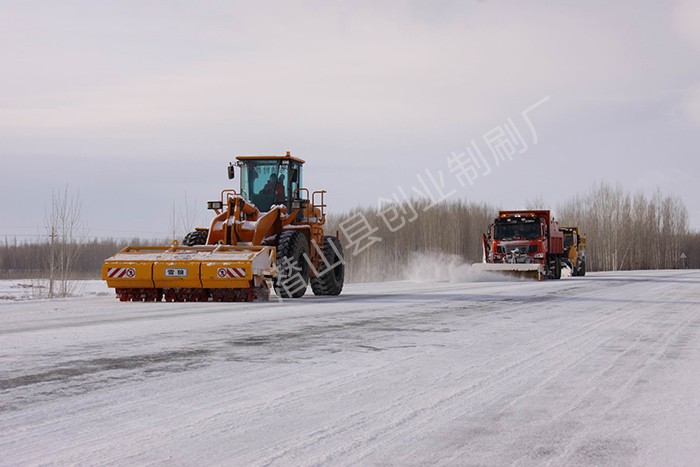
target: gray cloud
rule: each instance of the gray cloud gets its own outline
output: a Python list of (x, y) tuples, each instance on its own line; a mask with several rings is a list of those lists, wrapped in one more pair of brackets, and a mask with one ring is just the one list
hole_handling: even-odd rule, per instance
[[(309, 161), (306, 180), (314, 188), (329, 188), (332, 209), (347, 209), (357, 204), (375, 204), (378, 196), (389, 196), (400, 185), (409, 190), (425, 167), (447, 172), (446, 157), (463, 148), (509, 117), (518, 121), (520, 111), (547, 95), (552, 99), (532, 114), (541, 142), (468, 189), (458, 187), (458, 196), (515, 207), (540, 194), (553, 203), (600, 180), (619, 181), (629, 188), (653, 190), (656, 185), (682, 195), (692, 212), (694, 225), (700, 228), (700, 203), (696, 187), (673, 174), (699, 172), (696, 156), (700, 121), (699, 40), (700, 20), (696, 3), (641, 5), (637, 2), (389, 2), (376, 5), (372, 2), (205, 2), (175, 6), (170, 2), (18, 2), (0, 13), (0, 59), (7, 64), (0, 78), (0, 155), (6, 168), (0, 176), (4, 201), (16, 197), (33, 201), (30, 209), (3, 202), (3, 214), (23, 225), (36, 217), (52, 188), (68, 183), (92, 201), (84, 205), (94, 228), (114, 229), (127, 222), (135, 230), (166, 230), (168, 203), (186, 190), (201, 201), (215, 197), (226, 182), (224, 165), (236, 154), (293, 152)], [(129, 195), (116, 195), (126, 186)]]

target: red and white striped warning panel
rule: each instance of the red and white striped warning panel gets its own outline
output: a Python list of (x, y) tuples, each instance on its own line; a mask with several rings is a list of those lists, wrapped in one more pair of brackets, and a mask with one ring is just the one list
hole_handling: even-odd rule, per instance
[(136, 274), (135, 273), (135, 268), (108, 268), (107, 275), (110, 278), (134, 278)]
[(220, 278), (244, 278), (246, 275), (244, 268), (217, 268), (217, 276)]

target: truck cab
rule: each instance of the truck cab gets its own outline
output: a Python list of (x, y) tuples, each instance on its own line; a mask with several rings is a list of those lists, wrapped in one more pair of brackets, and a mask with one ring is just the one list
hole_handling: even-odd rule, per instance
[(556, 278), (560, 277), (561, 269), (561, 258), (564, 252), (563, 245), (563, 234), (559, 229), (558, 224), (551, 215), (550, 211), (501, 211), (489, 229), (488, 234), (484, 239), (485, 260), (489, 263), (528, 264), (541, 264), (551, 277)]

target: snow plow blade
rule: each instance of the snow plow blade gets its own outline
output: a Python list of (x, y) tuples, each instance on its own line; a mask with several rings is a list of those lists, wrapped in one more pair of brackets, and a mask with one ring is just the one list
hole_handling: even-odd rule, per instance
[(182, 246), (175, 244), (171, 247), (127, 247), (105, 261), (102, 268), (102, 279), (106, 281), (108, 286), (114, 288), (119, 299), (123, 301), (160, 301), (164, 298), (169, 301), (265, 301), (269, 299), (268, 280), (276, 274), (276, 252), (274, 247), (264, 246), (228, 246), (224, 245)]
[(536, 280), (543, 280), (545, 275), (544, 266), (539, 264), (504, 263), (503, 263), (477, 263), (472, 265), (473, 270), (481, 272), (487, 272), (514, 277), (531, 279)]

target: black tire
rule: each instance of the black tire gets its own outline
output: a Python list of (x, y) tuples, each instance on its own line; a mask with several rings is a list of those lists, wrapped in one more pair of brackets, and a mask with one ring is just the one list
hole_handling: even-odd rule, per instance
[(581, 275), (582, 262), (578, 261), (577, 260), (576, 266), (573, 270), (572, 272), (572, 276), (577, 277)]
[(186, 234), (183, 240), (183, 245), (190, 246), (205, 245), (208, 237), (208, 230), (197, 230)]
[(585, 261), (581, 263), (581, 266), (579, 272), (579, 276), (585, 276), (586, 272), (586, 265)]
[(343, 289), (344, 281), (345, 268), (342, 246), (338, 238), (333, 236), (324, 236), (322, 249), (325, 260), (318, 269), (319, 275), (310, 279), (311, 286), (314, 294), (320, 296), (339, 295)]
[(561, 278), (561, 260), (559, 256), (552, 255), (548, 262), (548, 269), (547, 277), (548, 279), (557, 280)]
[(277, 274), (273, 281), (275, 292), (280, 298), (299, 298), (303, 296), (309, 283), (309, 252), (308, 241), (306, 237), (303, 233), (292, 230), (285, 230), (277, 236), (276, 246), (277, 248)]

